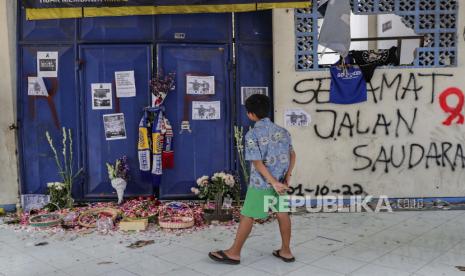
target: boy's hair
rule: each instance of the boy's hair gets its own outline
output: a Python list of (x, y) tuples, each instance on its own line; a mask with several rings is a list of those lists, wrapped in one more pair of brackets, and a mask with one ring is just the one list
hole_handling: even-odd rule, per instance
[(247, 112), (255, 114), (259, 119), (262, 119), (269, 116), (270, 108), (271, 105), (269, 97), (265, 95), (259, 94), (254, 94), (247, 98), (245, 105)]

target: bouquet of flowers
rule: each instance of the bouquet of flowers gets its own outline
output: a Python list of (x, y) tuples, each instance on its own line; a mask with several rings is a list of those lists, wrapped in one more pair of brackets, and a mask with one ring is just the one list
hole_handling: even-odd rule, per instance
[(112, 180), (116, 178), (120, 178), (126, 180), (124, 181), (128, 181), (129, 179), (130, 170), (128, 162), (128, 158), (124, 155), (123, 157), (116, 160), (115, 165), (114, 165), (107, 163), (106, 164), (108, 170), (108, 174), (111, 181)]
[(64, 183), (60, 182), (49, 182), (51, 183), (47, 183), (47, 189), (48, 193), (50, 196), (50, 203), (53, 203), (48, 205), (47, 204), (47, 208), (55, 210), (57, 205), (60, 208), (64, 208), (67, 204), (68, 199), (67, 198), (67, 191), (66, 186)]
[(127, 157), (123, 155), (123, 157), (116, 160), (115, 165), (110, 164), (106, 163), (107, 168), (109, 177), (110, 178), (112, 187), (117, 191), (118, 199), (118, 204), (122, 204), (125, 188), (126, 190), (127, 182), (129, 179), (129, 175), (130, 171)]
[(163, 102), (169, 92), (175, 89), (175, 73), (170, 73), (164, 77), (162, 71), (158, 71), (155, 75), (150, 82), (151, 90), (155, 98), (154, 106), (160, 106)]
[(209, 200), (217, 200), (227, 194), (231, 195), (233, 198), (237, 198), (237, 195), (240, 194), (240, 185), (237, 178), (233, 175), (228, 173), (222, 172), (217, 172), (211, 177), (207, 176), (203, 176), (197, 179), (197, 187), (192, 187), (191, 190), (194, 194), (199, 196), (199, 198)]

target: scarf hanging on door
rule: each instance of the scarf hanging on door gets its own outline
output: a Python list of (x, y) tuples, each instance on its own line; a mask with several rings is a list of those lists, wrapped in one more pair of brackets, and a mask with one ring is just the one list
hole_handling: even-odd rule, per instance
[(162, 167), (166, 169), (170, 169), (174, 168), (174, 161), (173, 140), (173, 136), (174, 136), (172, 127), (168, 120), (164, 116), (164, 122), (166, 131), (165, 134), (164, 141), (165, 141), (164, 145), (164, 149), (162, 155)]
[(157, 175), (162, 175), (162, 163), (163, 139), (162, 131), (163, 123), (163, 114), (160, 110), (156, 115), (154, 123), (152, 125), (152, 156), (153, 160), (152, 169), (152, 174)]
[(138, 151), (139, 167), (141, 171), (150, 171), (151, 166), (150, 145), (148, 133), (149, 128), (149, 124), (147, 116), (148, 116), (147, 111), (145, 111), (143, 116), (139, 124), (139, 132), (138, 147)]
[[(139, 125), (139, 136), (138, 151), (140, 170), (143, 171), (151, 171), (152, 174), (157, 175), (163, 175), (163, 169), (169, 169), (174, 167), (173, 135), (173, 132), (170, 124), (168, 120), (165, 116), (162, 108), (147, 108), (145, 111)], [(149, 129), (150, 131), (150, 138), (149, 135)]]

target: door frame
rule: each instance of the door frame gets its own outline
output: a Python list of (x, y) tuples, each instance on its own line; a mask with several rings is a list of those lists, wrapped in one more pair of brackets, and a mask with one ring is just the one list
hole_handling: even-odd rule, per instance
[[(235, 80), (233, 64), (233, 49), (234, 45), (231, 43), (194, 43), (196, 42), (188, 43), (165, 43), (161, 42), (155, 44), (154, 51), (154, 73), (158, 73), (161, 69), (164, 73), (168, 73), (162, 67), (159, 54), (162, 52), (159, 47), (168, 46), (188, 46), (190, 45), (212, 47), (225, 47), (225, 51), (227, 51), (226, 60), (226, 67), (224, 73), (227, 78), (226, 91), (228, 93), (225, 98), (229, 101), (223, 105), (226, 107), (225, 113), (228, 115), (224, 120), (228, 122), (225, 126), (227, 143), (228, 147), (228, 152), (226, 152), (226, 159), (229, 164), (229, 168), (224, 168), (225, 171), (237, 171), (237, 158), (235, 148), (233, 126), (237, 123), (237, 119), (235, 91)], [(177, 194), (167, 194), (163, 196), (161, 195), (161, 191), (162, 179), (155, 194), (162, 199), (193, 199), (198, 198), (192, 194), (187, 194), (183, 195)], [(179, 80), (186, 76), (175, 76)], [(197, 179), (193, 179), (193, 188)], [(176, 139), (176, 135), (180, 135), (176, 132), (174, 139)], [(176, 91), (178, 92), (185, 93), (185, 91)]]
[[(78, 77), (77, 82), (79, 86), (78, 92), (80, 118), (79, 125), (79, 133), (81, 149), (80, 153), (82, 162), (81, 167), (84, 168), (84, 174), (80, 182), (79, 193), (80, 197), (77, 199), (85, 200), (100, 199), (98, 200), (104, 199), (113, 200), (116, 195), (93, 195), (87, 196), (89, 193), (88, 189), (89, 179), (87, 171), (89, 165), (88, 157), (85, 149), (87, 149), (87, 134), (86, 127), (87, 123), (86, 110), (86, 100), (89, 95), (86, 95), (85, 73), (84, 69), (81, 64), (77, 73)], [(148, 51), (150, 63), (150, 75), (153, 75), (153, 45), (149, 43), (124, 43), (120, 44), (114, 43), (89, 43), (85, 44), (81, 44), (77, 45), (77, 52), (76, 54), (80, 63), (86, 61), (82, 60), (83, 56), (82, 51), (86, 48), (91, 48), (95, 46), (108, 47), (115, 47), (133, 45), (150, 47)], [(151, 94), (149, 90), (146, 101), (148, 106), (151, 105)], [(115, 100), (116, 96), (116, 91), (113, 87), (114, 83), (112, 83), (112, 94)], [(113, 113), (116, 113), (115, 109), (115, 103), (113, 103)], [(153, 183), (152, 183), (152, 193), (154, 192)], [(138, 195), (132, 195), (128, 194), (127, 196), (140, 196)], [(139, 168), (130, 168), (134, 170)], [(126, 129), (127, 131), (127, 124)]]

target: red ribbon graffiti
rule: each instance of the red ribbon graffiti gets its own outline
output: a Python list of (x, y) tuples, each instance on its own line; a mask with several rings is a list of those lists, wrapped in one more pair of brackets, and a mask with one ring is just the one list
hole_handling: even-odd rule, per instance
[[(464, 117), (461, 113), (464, 103), (464, 96), (463, 92), (459, 89), (455, 87), (454, 87), (446, 89), (444, 92), (442, 92), (439, 98), (441, 108), (447, 113), (450, 113), (449, 117), (443, 122), (444, 125), (449, 126), (456, 117), (459, 117), (458, 121), (457, 119), (457, 124), (464, 124)], [(452, 95), (456, 95), (458, 98), (458, 102), (456, 106), (454, 107), (450, 107), (447, 103), (447, 98)]]

